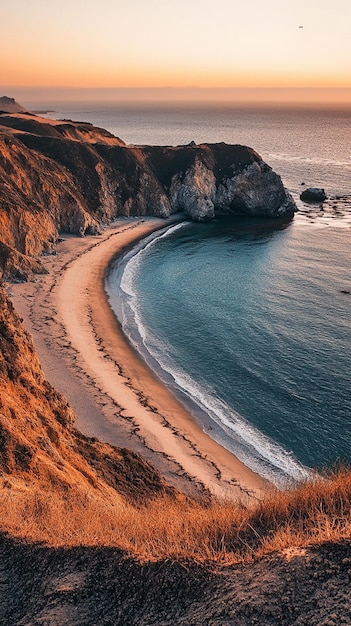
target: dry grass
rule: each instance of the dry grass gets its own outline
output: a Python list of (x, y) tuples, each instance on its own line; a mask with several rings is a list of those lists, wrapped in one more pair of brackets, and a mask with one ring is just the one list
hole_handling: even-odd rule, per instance
[(162, 559), (191, 559), (226, 563), (249, 559), (277, 550), (351, 538), (351, 471), (342, 468), (327, 478), (314, 480), (287, 492), (274, 491), (261, 503), (249, 509), (234, 503), (214, 501), (211, 506), (203, 506), (199, 503), (177, 500), (168, 496), (158, 497), (141, 507), (106, 499), (96, 492), (48, 492), (35, 488), (26, 489), (2, 488), (0, 498), (0, 528), (14, 536), (42, 542), (54, 546), (92, 545), (117, 546), (143, 561)]

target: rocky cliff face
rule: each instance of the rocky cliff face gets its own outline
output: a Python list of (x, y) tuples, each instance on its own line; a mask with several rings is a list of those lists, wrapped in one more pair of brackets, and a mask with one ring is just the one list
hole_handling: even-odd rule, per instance
[(54, 390), (45, 378), (30, 335), (26, 332), (0, 282), (0, 480), (2, 488), (13, 489), (13, 494), (36, 486), (43, 490), (56, 489), (61, 492), (71, 488), (77, 493), (91, 491), (109, 498), (121, 498), (136, 502), (153, 497), (158, 493), (173, 493), (153, 468), (134, 453), (125, 449), (119, 449), (84, 436), (74, 429), (74, 413), (63, 396)]
[[(295, 208), (292, 198), (284, 188), (280, 178), (260, 157), (254, 150), (243, 146), (229, 146), (224, 143), (204, 146), (193, 146), (193, 161), (185, 170), (173, 175), (170, 191), (171, 206), (174, 211), (180, 210), (184, 212), (197, 222), (223, 215), (242, 213), (253, 215), (261, 215), (269, 217), (290, 216), (294, 213)], [(210, 150), (212, 158), (202, 159), (205, 150)]]
[(0, 114), (0, 273), (23, 280), (33, 271), (40, 271), (39, 254), (52, 251), (60, 231), (80, 235), (99, 232), (100, 228), (118, 216), (152, 215), (166, 217), (172, 213), (183, 212), (194, 220), (207, 220), (219, 215), (238, 212), (273, 217), (294, 215), (295, 205), (279, 178), (255, 151), (247, 147), (222, 144), (169, 147), (129, 146), (108, 132), (86, 123), (47, 120), (28, 113)]
[(13, 113), (24, 112), (25, 108), (17, 102), (16, 103), (15, 99), (7, 96), (4, 96), (0, 97), (0, 111), (6, 112), (9, 113)]

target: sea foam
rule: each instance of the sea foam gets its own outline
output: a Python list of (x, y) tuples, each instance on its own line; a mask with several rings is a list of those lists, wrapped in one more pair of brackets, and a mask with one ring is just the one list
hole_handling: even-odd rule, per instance
[(150, 236), (124, 257), (119, 266), (119, 285), (121, 297), (118, 314), (124, 331), (130, 341), (148, 364), (167, 385), (171, 387), (187, 407), (191, 410), (205, 432), (215, 440), (237, 456), (245, 465), (277, 485), (281, 486), (292, 480), (304, 480), (311, 474), (311, 470), (300, 463), (291, 452), (286, 450), (257, 429), (225, 402), (217, 397), (209, 385), (197, 382), (189, 374), (174, 363), (170, 346), (151, 333), (141, 313), (138, 294), (135, 285), (136, 279), (145, 254), (150, 252), (150, 248), (160, 239), (168, 236), (185, 225), (182, 223)]

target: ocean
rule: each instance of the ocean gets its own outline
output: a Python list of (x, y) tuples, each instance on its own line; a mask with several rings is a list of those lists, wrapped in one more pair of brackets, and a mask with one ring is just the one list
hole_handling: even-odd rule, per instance
[[(162, 145), (225, 141), (252, 146), (281, 177), (297, 203), (299, 211), (290, 223), (240, 217), (222, 219), (206, 224), (185, 223), (171, 227), (141, 243), (110, 271), (107, 288), (110, 298), (126, 334), (142, 356), (188, 408), (207, 433), (238, 456), (249, 467), (278, 484), (305, 478), (311, 471), (351, 460), (351, 398), (350, 394), (351, 350), (350, 310), (351, 301), (350, 254), (351, 215), (351, 109), (332, 109), (216, 106), (170, 107), (129, 107), (103, 103), (99, 105), (62, 105), (51, 117), (85, 120), (108, 129), (128, 143)], [(325, 187), (328, 199), (322, 207), (303, 205), (298, 196), (305, 186)]]

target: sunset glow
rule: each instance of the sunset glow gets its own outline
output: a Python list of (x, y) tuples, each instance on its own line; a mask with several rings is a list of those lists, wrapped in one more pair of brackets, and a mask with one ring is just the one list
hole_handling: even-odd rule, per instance
[(254, 0), (249, 3), (220, 0), (216, 2), (193, 0), (179, 0), (176, 4), (167, 0), (99, 0), (82, 0), (54, 2), (14, 0), (3, 5), (0, 32), (5, 61), (0, 66), (0, 86), (52, 86), (102, 88), (158, 88), (162, 87), (241, 88), (303, 87), (308, 88), (351, 88), (351, 3), (347, 0), (322, 1), (300, 0), (288, 4), (273, 0), (264, 3)]

